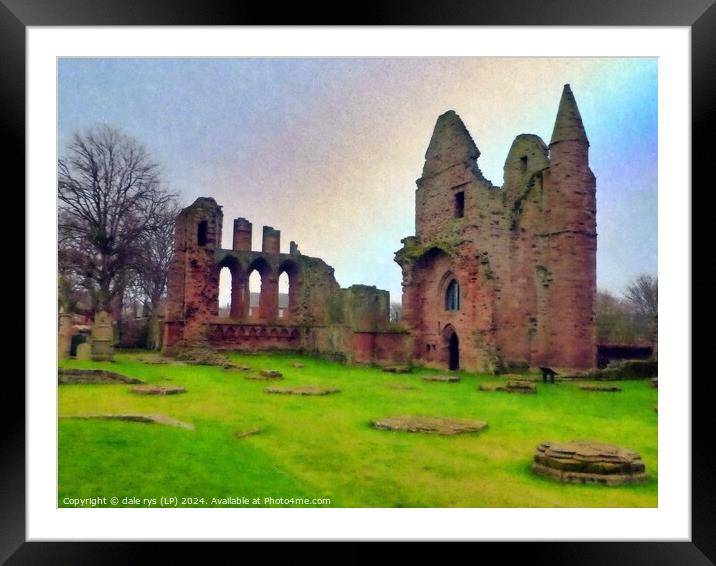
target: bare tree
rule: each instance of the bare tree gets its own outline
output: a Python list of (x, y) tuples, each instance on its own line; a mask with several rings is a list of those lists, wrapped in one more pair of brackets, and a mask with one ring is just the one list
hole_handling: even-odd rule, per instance
[(149, 316), (147, 338), (147, 346), (151, 348), (159, 348), (161, 344), (161, 330), (159, 321), (161, 301), (165, 298), (169, 270), (173, 256), (175, 239), (175, 220), (181, 209), (177, 203), (171, 203), (162, 210), (154, 227), (144, 233), (141, 239), (142, 244), (140, 252), (136, 255), (133, 267), (135, 276), (133, 282), (135, 295), (143, 297), (144, 309), (144, 314)]
[(135, 282), (146, 298), (147, 309), (151, 314), (156, 313), (161, 301), (165, 296), (168, 274), (174, 250), (175, 236), (175, 221), (181, 209), (177, 203), (169, 203), (157, 216), (155, 224), (140, 237), (141, 245), (133, 263), (135, 274)]
[(658, 282), (657, 278), (650, 275), (639, 275), (627, 289), (624, 297), (643, 315), (655, 318), (658, 316)]
[(66, 156), (58, 160), (59, 231), (59, 260), (62, 271), (73, 272), (76, 279), (80, 279), (90, 295), (94, 311), (111, 309), (119, 301), (133, 277), (133, 271), (147, 241), (148, 235), (162, 229), (166, 220), (166, 210), (174, 205), (174, 195), (162, 190), (159, 168), (139, 142), (110, 127), (102, 126), (82, 134), (76, 133), (66, 149)]
[(643, 274), (636, 277), (634, 281), (627, 289), (625, 295), (626, 300), (632, 304), (638, 313), (645, 318), (651, 326), (651, 330), (654, 356), (656, 356), (658, 345), (658, 278), (653, 276)]
[(598, 343), (621, 343), (630, 342), (634, 337), (629, 331), (625, 309), (624, 301), (617, 297), (607, 290), (598, 290), (596, 298), (596, 318), (598, 338)]

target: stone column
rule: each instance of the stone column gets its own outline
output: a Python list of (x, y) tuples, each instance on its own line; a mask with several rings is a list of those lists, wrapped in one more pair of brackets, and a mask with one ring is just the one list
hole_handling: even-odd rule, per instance
[(278, 278), (271, 274), (265, 274), (262, 278), (259, 312), (259, 318), (267, 322), (274, 322), (278, 317)]
[(234, 220), (233, 233), (233, 250), (238, 251), (245, 251), (250, 252), (252, 247), (252, 223), (244, 218), (238, 218)]

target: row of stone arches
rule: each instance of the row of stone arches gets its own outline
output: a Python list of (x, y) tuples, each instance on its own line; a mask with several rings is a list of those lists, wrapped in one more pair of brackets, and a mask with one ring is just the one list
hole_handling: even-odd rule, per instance
[[(220, 289), (229, 288), (230, 292), (226, 298), (220, 290), (218, 310), (221, 316), (240, 321), (291, 321), (296, 319), (299, 291), (301, 284), (299, 266), (290, 259), (283, 261), (275, 268), (264, 257), (258, 257), (245, 267), (234, 256), (227, 256), (217, 265)], [(251, 300), (258, 294), (258, 301)], [(228, 299), (228, 308), (225, 307)]]

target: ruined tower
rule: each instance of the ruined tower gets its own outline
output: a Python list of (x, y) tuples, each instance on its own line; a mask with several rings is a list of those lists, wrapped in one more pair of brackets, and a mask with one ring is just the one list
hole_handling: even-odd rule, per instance
[(175, 250), (169, 272), (167, 286), (168, 301), (163, 343), (171, 346), (180, 340), (201, 343), (205, 341), (205, 320), (218, 314), (218, 303), (214, 298), (218, 290), (218, 273), (214, 268), (214, 250), (221, 248), (221, 236), (223, 217), (222, 209), (213, 198), (200, 197), (190, 206), (181, 211), (175, 222)]
[(596, 291), (596, 179), (589, 167), (589, 143), (574, 96), (569, 85), (565, 85), (562, 95), (549, 148), (550, 166), (544, 173), (544, 200), (543, 204), (544, 226), (541, 236), (543, 259), (549, 284), (546, 289), (542, 314), (544, 328), (543, 341), (535, 356), (542, 363), (571, 367), (590, 367), (596, 364), (596, 334), (594, 306)]
[(565, 85), (549, 148), (537, 135), (523, 134), (516, 137), (506, 159), (503, 187), (497, 187), (484, 177), (476, 163), (481, 153), (459, 116), (453, 110), (439, 116), (426, 152), (422, 176), (416, 182), (416, 235), (403, 239), (404, 247), (395, 254), (403, 273), (403, 318), (413, 334), (413, 358), (430, 366), (498, 372), (516, 366), (548, 365), (560, 368), (589, 368), (596, 364), (596, 339), (594, 317), (596, 269), (595, 179), (588, 165), (588, 142), (577, 106), (569, 85)]

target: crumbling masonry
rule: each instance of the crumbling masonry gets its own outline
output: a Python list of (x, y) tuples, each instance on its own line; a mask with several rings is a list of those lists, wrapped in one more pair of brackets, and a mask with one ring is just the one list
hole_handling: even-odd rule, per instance
[[(389, 328), (389, 293), (374, 287), (356, 285), (343, 290), (336, 282), (333, 269), (322, 260), (301, 254), (295, 242), (291, 242), (289, 254), (280, 253), (280, 231), (264, 225), (261, 251), (252, 251), (252, 224), (244, 218), (234, 219), (232, 249), (221, 249), (221, 238), (223, 215), (221, 208), (213, 198), (200, 198), (178, 215), (176, 222), (175, 250), (168, 279), (168, 306), (164, 332), (163, 351), (170, 355), (189, 348), (206, 348), (253, 351), (270, 349), (315, 352), (333, 358), (355, 363), (407, 362), (411, 351), (410, 336), (404, 331)], [(231, 304), (229, 317), (219, 317), (219, 274), (225, 266), (231, 273)], [(260, 274), (261, 284), (258, 314), (249, 316), (249, 277), (254, 270)], [(289, 277), (288, 309), (283, 317), (279, 317), (278, 280), (283, 272)]]
[[(438, 117), (416, 193), (416, 234), (401, 241), (405, 245), (394, 255), (403, 272), (402, 321), (408, 331), (395, 329), (389, 323), (389, 292), (362, 285), (341, 289), (333, 276), (333, 269), (320, 259), (302, 255), (293, 241), (288, 254), (280, 253), (280, 231), (264, 226), (261, 252), (252, 250), (252, 224), (242, 217), (234, 220), (232, 249), (221, 249), (222, 211), (213, 198), (200, 198), (181, 212), (176, 221), (175, 253), (168, 281), (168, 307), (162, 348), (170, 354), (189, 347), (246, 350), (282, 349), (314, 352), (356, 363), (413, 362), (434, 367), (498, 372), (517, 366), (549, 366), (559, 368), (592, 368), (596, 362), (596, 337), (594, 307), (596, 288), (596, 184), (588, 163), (589, 144), (573, 94), (565, 84), (549, 148), (538, 136), (523, 133), (514, 140), (504, 167), (504, 186), (496, 187), (482, 175), (476, 161), (481, 154), (458, 115), (452, 110)], [(228, 266), (232, 277), (230, 317), (218, 317), (219, 271)], [(262, 277), (258, 316), (249, 317), (249, 276), (255, 269)], [(278, 277), (285, 272), (289, 278), (289, 300), (287, 316), (278, 317)]]
[(483, 176), (476, 162), (480, 152), (458, 115), (451, 111), (439, 116), (427, 152), (422, 176), (416, 183), (416, 235), (403, 239), (404, 246), (394, 256), (403, 273), (403, 320), (412, 329), (414, 361), (433, 366), (498, 372), (516, 366), (548, 366), (560, 368), (590, 368), (596, 366), (596, 331), (594, 310), (596, 289), (596, 181), (587, 161), (589, 144), (577, 105), (569, 84), (564, 87), (549, 147), (537, 135), (523, 134), (515, 138), (504, 165), (504, 186), (496, 187)]

